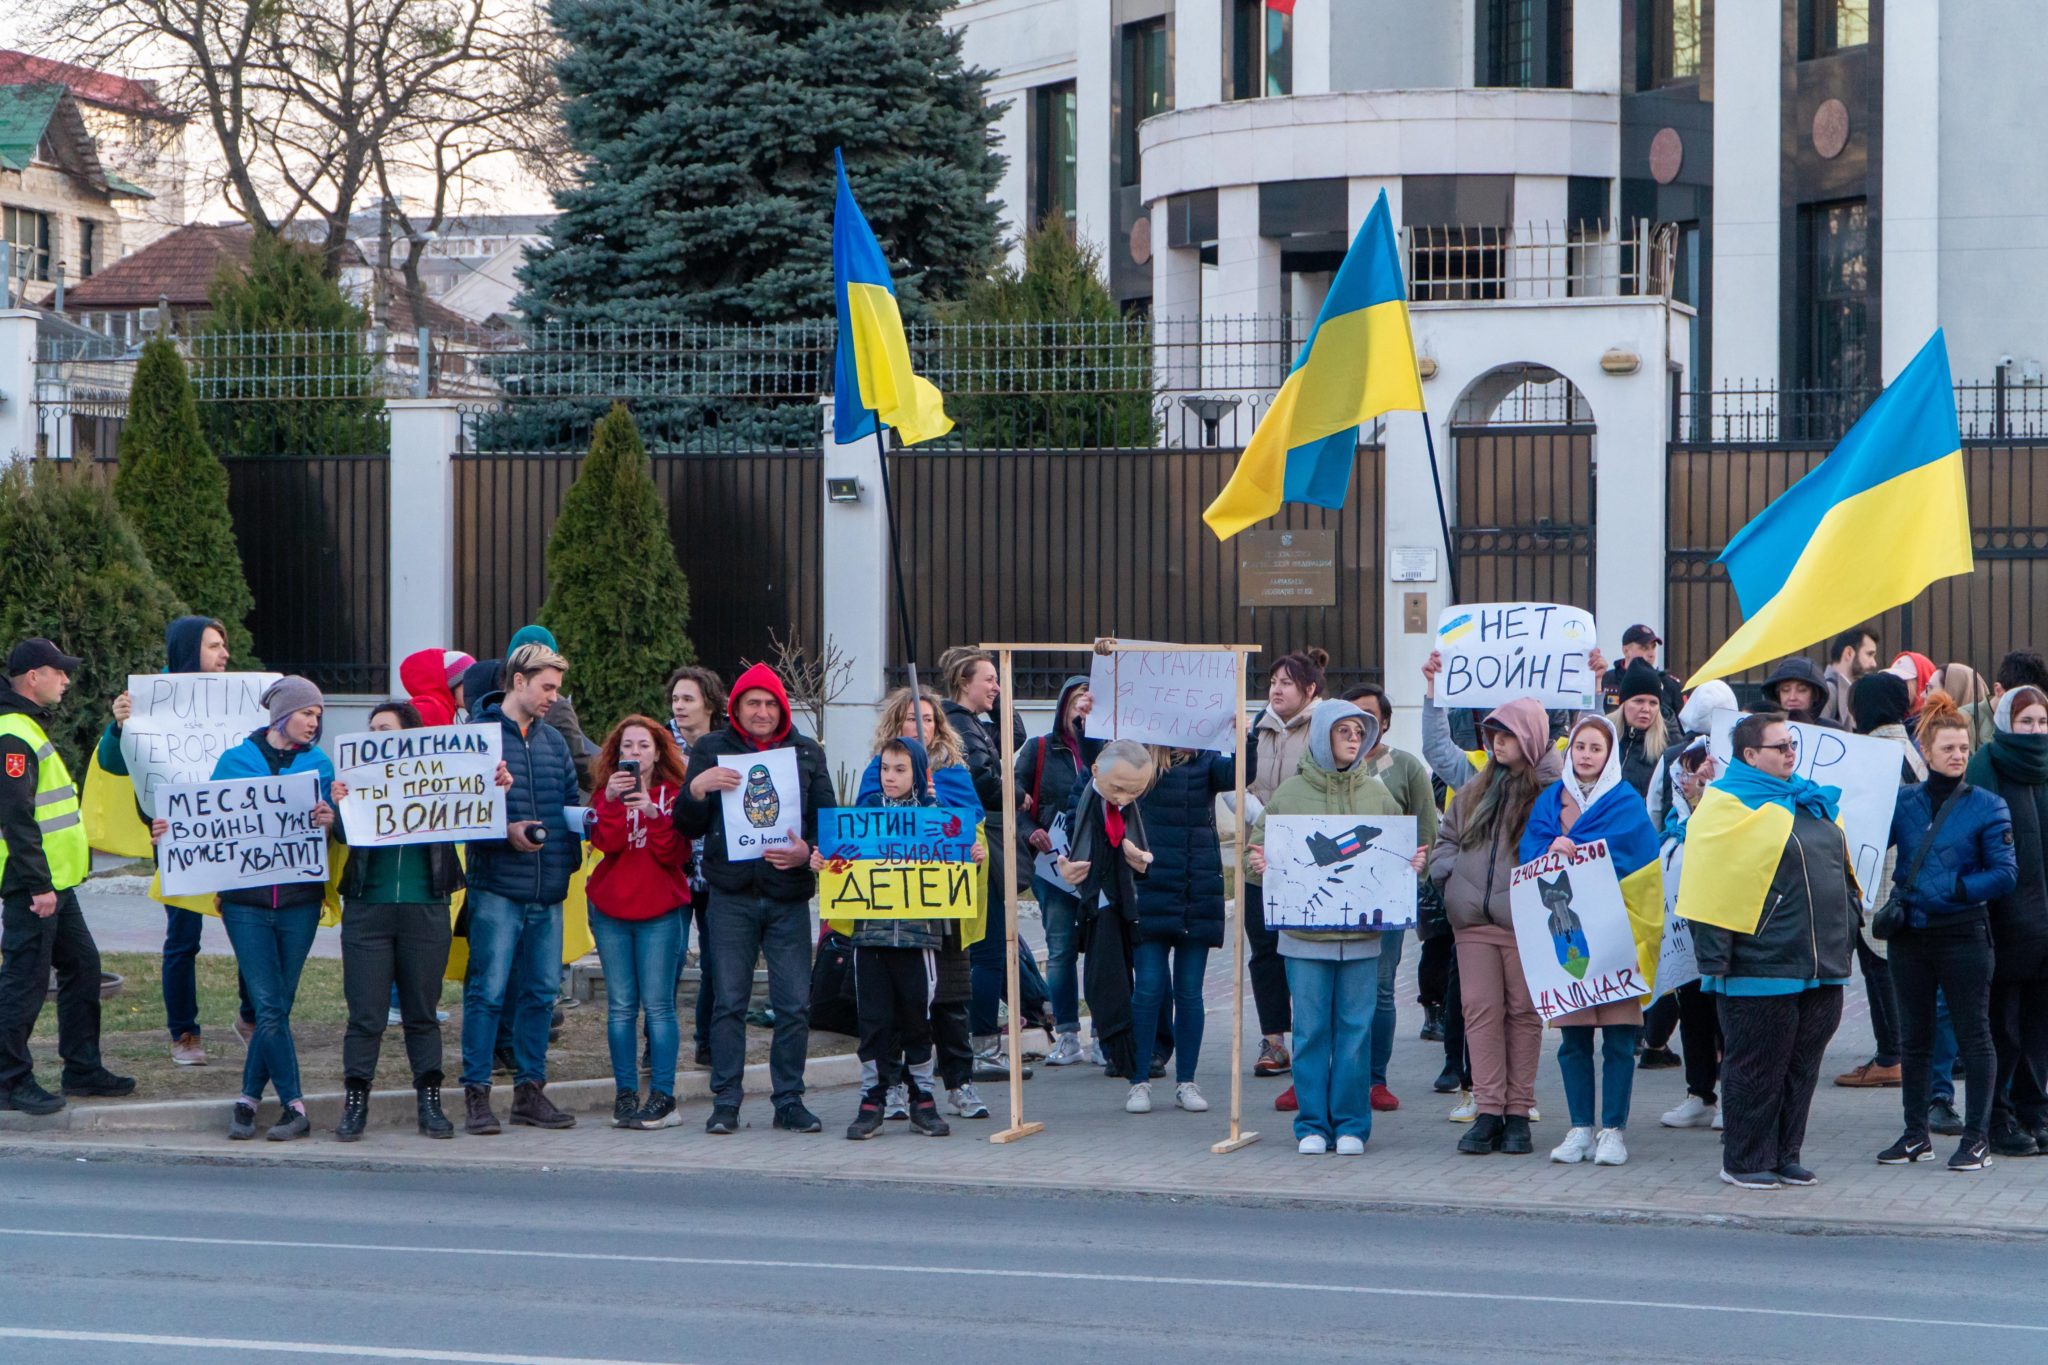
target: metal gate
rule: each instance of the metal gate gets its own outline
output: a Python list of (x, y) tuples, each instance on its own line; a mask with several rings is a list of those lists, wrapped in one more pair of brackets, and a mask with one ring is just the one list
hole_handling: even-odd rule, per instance
[(1594, 429), (1586, 423), (1546, 425), (1454, 425), (1451, 429), (1456, 498), (1453, 538), (1457, 555), (1460, 595), (1466, 602), (1545, 601), (1594, 609), (1596, 551)]

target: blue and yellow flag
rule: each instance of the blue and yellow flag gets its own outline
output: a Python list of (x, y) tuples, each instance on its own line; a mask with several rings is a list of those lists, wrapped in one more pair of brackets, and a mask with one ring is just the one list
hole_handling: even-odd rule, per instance
[(1744, 623), (1687, 683), (1687, 688), (1795, 653), (1917, 597), (1931, 582), (1973, 570), (1972, 541), (1959, 430), (1944, 336), (1940, 329), (1819, 465), (1776, 499), (1734, 537), (1720, 556), (1745, 614)]
[(1228, 483), (1203, 516), (1218, 539), (1226, 539), (1277, 513), (1284, 501), (1338, 509), (1347, 495), (1360, 424), (1389, 411), (1424, 409), (1398, 252), (1386, 196), (1383, 190), (1342, 262), (1314, 326), (1286, 380), (1258, 426)]
[(888, 266), (879, 243), (852, 195), (840, 152), (835, 150), (837, 185), (832, 247), (838, 327), (835, 362), (834, 439), (844, 445), (875, 434), (878, 422), (895, 428), (903, 445), (915, 444), (944, 435), (954, 426), (944, 410), (942, 394), (933, 384), (913, 372), (899, 307)]

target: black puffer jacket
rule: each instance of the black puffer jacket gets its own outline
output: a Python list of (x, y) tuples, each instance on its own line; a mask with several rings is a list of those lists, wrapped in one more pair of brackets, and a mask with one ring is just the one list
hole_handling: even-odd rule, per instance
[(2044, 771), (2048, 757), (2048, 737), (2000, 732), (1972, 758), (1966, 780), (2003, 797), (2008, 807), (2019, 880), (2013, 890), (1990, 901), (1990, 920), (1996, 953), (1994, 974), (2004, 979), (2030, 979), (2035, 964), (2048, 949), (2048, 771)]
[(1658, 780), (1666, 756), (1683, 743), (1669, 714), (1660, 712), (1660, 723), (1664, 725), (1665, 747), (1657, 757), (1651, 757), (1646, 744), (1647, 732), (1630, 727), (1617, 718), (1614, 722), (1621, 734), (1621, 751), (1620, 764), (1623, 780), (1639, 794), (1647, 799), (1654, 783)]
[(1214, 801), (1217, 794), (1235, 789), (1234, 757), (1203, 752), (1160, 772), (1151, 790), (1138, 801), (1154, 862), (1138, 886), (1138, 939), (1146, 940), (1187, 938), (1194, 943), (1219, 948), (1224, 940), (1224, 884)]
[(471, 890), (494, 894), (519, 903), (554, 904), (565, 899), (571, 879), (584, 859), (581, 831), (571, 832), (564, 810), (582, 800), (570, 747), (559, 732), (547, 724), (529, 724), (524, 731), (502, 711), (503, 693), (482, 700), (472, 723), (500, 725), (505, 761), (515, 782), (505, 795), (507, 826), (539, 820), (547, 834), (539, 851), (523, 852), (506, 840), (470, 840), (467, 845), (467, 884)]
[[(1077, 790), (1087, 779), (1087, 760), (1099, 745), (1077, 735), (1056, 733), (1030, 738), (1017, 753), (1015, 771), (1019, 794), (1019, 842), (1034, 831), (1048, 830), (1063, 813), (1071, 819)], [(1063, 685), (1054, 713), (1056, 720), (1065, 710), (1074, 692), (1089, 685), (1085, 676), (1075, 676)]]
[(1838, 825), (1802, 811), (1795, 813), (1793, 827), (1765, 900), (1762, 916), (1754, 934), (1742, 934), (1695, 920), (1691, 925), (1700, 972), (1706, 976), (1838, 980), (1851, 976), (1861, 919), (1845, 835)]

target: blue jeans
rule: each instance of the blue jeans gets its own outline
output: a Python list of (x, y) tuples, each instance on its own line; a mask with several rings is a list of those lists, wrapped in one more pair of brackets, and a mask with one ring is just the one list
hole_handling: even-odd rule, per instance
[[(204, 919), (199, 913), (165, 905), (166, 929), (162, 959), (162, 991), (168, 1033), (174, 1042), (185, 1033), (201, 1034), (196, 976), (196, 960), (201, 950)], [(238, 974), (239, 1014), (245, 1020), (253, 1023), (255, 1016), (247, 984)]]
[[(998, 878), (992, 870), (988, 889), (993, 900), (984, 937), (969, 947), (971, 997), (970, 1034), (978, 1036), (994, 1035), (1000, 1030), (999, 1010), (1007, 995), (1007, 958), (1006, 954), (1007, 902)], [(1018, 944), (1020, 968), (1020, 996), (1028, 1003), (1031, 989), (1026, 984), (1037, 972), (1035, 957), (1028, 943), (1020, 937)], [(1020, 1029), (1029, 1025), (1020, 1019)]]
[(303, 1098), (297, 1056), (290, 1028), (290, 1018), (303, 967), (318, 928), (319, 906), (272, 910), (223, 902), (220, 913), (255, 1008), (255, 1028), (245, 1060), (242, 1094), (260, 1100), (267, 1083), (275, 1088), (280, 1103), (288, 1105)]
[[(1133, 961), (1135, 980), (1132, 1001), (1133, 1039), (1155, 1038), (1171, 985), (1175, 1083), (1194, 1081), (1200, 1053), (1204, 1023), (1203, 983), (1210, 947), (1193, 943), (1184, 937), (1173, 940), (1142, 940), (1134, 946)], [(1140, 1048), (1140, 1064), (1145, 1061)]]
[(718, 891), (709, 912), (705, 944), (717, 997), (711, 1024), (713, 1105), (737, 1109), (742, 1104), (746, 1046), (746, 1018), (756, 960), (765, 958), (774, 1028), (770, 1060), (773, 1105), (778, 1110), (802, 1099), (808, 1045), (812, 948), (808, 901), (782, 900)]
[[(1627, 1125), (1636, 1066), (1634, 1049), (1640, 1026), (1608, 1026), (1600, 1028), (1602, 1061), (1600, 1117), (1599, 1128), (1624, 1129)], [(1571, 1127), (1595, 1127), (1595, 1081), (1592, 1055), (1594, 1026), (1567, 1026), (1563, 1028), (1557, 1055), (1563, 1079)]]
[[(469, 961), (462, 1026), (463, 1085), (489, 1086), (501, 1015), (510, 1019), (516, 1084), (545, 1082), (546, 1052), (559, 975), (562, 940), (561, 904), (519, 903), (494, 893), (471, 889), (469, 893)], [(519, 984), (516, 995), (508, 995), (516, 964)]]
[(1292, 1076), (1298, 1108), (1293, 1130), (1297, 1139), (1319, 1134), (1327, 1141), (1346, 1135), (1369, 1141), (1373, 1119), (1370, 1101), (1370, 1060), (1374, 1045), (1378, 964), (1372, 957), (1343, 961), (1283, 956), (1291, 1001), (1294, 1047)]
[(1939, 1101), (1953, 1105), (1955, 1096), (1954, 1068), (1960, 1052), (1957, 1035), (1949, 1011), (1944, 992), (1937, 992), (1936, 1018), (1930, 1067), (1930, 1102)]
[(1375, 1011), (1371, 1043), (1371, 1084), (1384, 1087), (1396, 1030), (1396, 980), (1405, 942), (1405, 930), (1395, 930), (1381, 934)]
[(607, 1040), (617, 1090), (638, 1092), (638, 1015), (645, 1008), (652, 1090), (673, 1097), (680, 1039), (675, 1009), (677, 966), (686, 945), (689, 928), (686, 910), (677, 909), (650, 920), (615, 919), (593, 907), (588, 921), (604, 971), (607, 1006)]
[(1076, 897), (1035, 874), (1032, 880), (1034, 896), (1039, 907), (1046, 938), (1046, 982), (1058, 1032), (1078, 1031), (1079, 985), (1077, 951), (1079, 902)]

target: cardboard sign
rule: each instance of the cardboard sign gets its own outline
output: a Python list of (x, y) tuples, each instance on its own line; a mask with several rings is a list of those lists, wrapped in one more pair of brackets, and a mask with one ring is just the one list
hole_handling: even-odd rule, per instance
[(1417, 878), (1410, 861), (1416, 851), (1417, 825), (1413, 816), (1334, 816), (1284, 815), (1267, 817), (1264, 827), (1266, 867), (1262, 889), (1266, 925), (1272, 930), (1393, 930), (1412, 926), (1417, 920)]
[(1087, 720), (1087, 737), (1096, 740), (1123, 739), (1175, 748), (1232, 752), (1236, 742), (1235, 720), (1242, 690), (1236, 675), (1236, 655), (1225, 651), (1120, 651), (1092, 656), (1089, 687), (1095, 702)]
[(1605, 840), (1579, 845), (1572, 855), (1546, 854), (1512, 870), (1510, 892), (1513, 925), (1523, 972), (1537, 1010), (1546, 1023), (1572, 1012), (1608, 1003), (1638, 999), (1650, 993), (1638, 963), (1636, 947), (1620, 887)]
[[(1798, 775), (1841, 790), (1840, 815), (1866, 911), (1875, 908), (1889, 891), (1882, 874), (1905, 751), (1894, 741), (1792, 722), (1788, 723), (1798, 743), (1795, 771)], [(1712, 714), (1710, 753), (1724, 772), (1732, 754), (1732, 731), (1744, 713), (1723, 710)]]
[(791, 830), (800, 832), (803, 826), (802, 794), (795, 749), (786, 747), (752, 754), (720, 756), (718, 765), (739, 772), (742, 779), (739, 787), (721, 792), (724, 830), (728, 862), (759, 860), (768, 849), (787, 846), (792, 842)]
[(347, 785), (347, 796), (337, 803), (349, 844), (357, 849), (505, 837), (505, 801), (494, 779), (501, 756), (502, 727), (495, 724), (420, 728), (348, 735), (335, 740), (337, 780)]
[(1690, 923), (1677, 915), (1676, 908), (1683, 862), (1684, 845), (1673, 841), (1665, 844), (1661, 852), (1666, 902), (1665, 926), (1656, 981), (1656, 993), (1659, 998), (1701, 977)]
[(1577, 607), (1539, 603), (1497, 603), (1449, 606), (1442, 611), (1435, 641), (1444, 665), (1435, 683), (1435, 701), (1438, 707), (1488, 709), (1522, 698), (1533, 698), (1547, 710), (1593, 711), (1598, 705), (1599, 680), (1588, 660), (1597, 640), (1593, 615)]
[(133, 712), (122, 728), (121, 749), (141, 809), (162, 817), (157, 801), (159, 791), (168, 784), (203, 782), (211, 779), (218, 757), (270, 722), (260, 698), (282, 675), (262, 672), (130, 675), (127, 686)]
[(319, 800), (319, 779), (310, 772), (270, 777), (172, 784), (159, 789), (160, 815), (170, 827), (157, 848), (162, 890), (166, 895), (179, 896), (300, 882), (324, 884), (328, 875), (326, 832), (313, 825), (313, 811)]
[(939, 807), (858, 807), (821, 810), (817, 846), (827, 861), (820, 878), (820, 915), (827, 920), (971, 918), (975, 913), (978, 870), (973, 861), (976, 821), (973, 812)]

